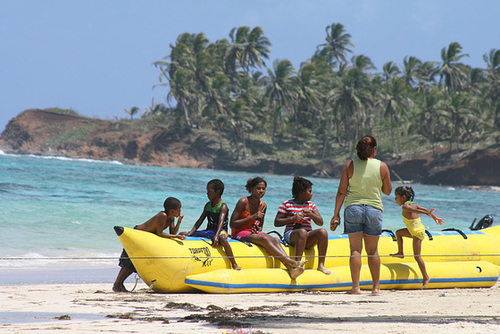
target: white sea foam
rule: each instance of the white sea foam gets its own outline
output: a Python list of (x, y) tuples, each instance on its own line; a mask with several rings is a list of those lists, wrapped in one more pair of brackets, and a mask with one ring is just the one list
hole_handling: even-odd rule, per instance
[(0, 257), (0, 269), (15, 268), (22, 268), (26, 269), (39, 268), (69, 267), (73, 268), (94, 266), (97, 267), (107, 267), (116, 265), (120, 255), (120, 253), (100, 253), (88, 252), (76, 254), (63, 254), (60, 256), (47, 256), (34, 252), (30, 252), (19, 256), (5, 257)]
[(95, 163), (106, 163), (119, 165), (123, 165), (123, 163), (119, 161), (115, 160), (102, 160), (83, 158), (73, 158), (61, 156), (46, 155), (30, 154), (21, 154), (5, 153), (4, 151), (0, 150), (0, 155), (10, 156), (17, 157), (28, 157), (32, 158), (52, 160), (71, 161), (77, 161)]

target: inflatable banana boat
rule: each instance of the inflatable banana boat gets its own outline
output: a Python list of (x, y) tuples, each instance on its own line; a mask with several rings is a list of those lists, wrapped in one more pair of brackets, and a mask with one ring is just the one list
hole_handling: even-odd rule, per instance
[[(333, 273), (329, 276), (317, 271), (317, 247), (305, 251), (304, 256), (308, 261), (305, 266), (305, 272), (293, 281), (282, 264), (259, 246), (229, 239), (232, 249), (238, 263), (243, 269), (239, 271), (231, 269), (231, 264), (221, 246), (213, 248), (209, 239), (188, 237), (184, 240), (162, 238), (152, 233), (116, 226), (115, 231), (137, 270), (142, 280), (156, 292), (169, 293), (205, 291), (211, 293), (241, 293), (313, 290), (324, 291), (348, 291), (351, 287), (351, 280), (349, 268), (349, 243), (347, 234), (330, 235), (327, 256), (324, 265)], [(500, 274), (500, 225), (479, 230), (462, 231), (454, 229), (432, 232), (427, 232), (427, 236), (422, 244), (422, 256), (431, 279), (427, 288), (490, 287), (496, 283)], [(379, 253), (382, 261), (380, 279), (381, 289), (419, 289), (422, 285), (422, 277), (419, 269), (413, 258), (412, 243), (409, 238), (404, 244), (405, 259), (401, 259), (388, 256), (397, 251), (396, 236), (390, 231), (385, 231), (381, 236), (379, 243)], [(373, 288), (365, 254), (364, 253), (361, 274), (361, 289)], [(294, 247), (282, 245), (287, 254), (294, 254)]]

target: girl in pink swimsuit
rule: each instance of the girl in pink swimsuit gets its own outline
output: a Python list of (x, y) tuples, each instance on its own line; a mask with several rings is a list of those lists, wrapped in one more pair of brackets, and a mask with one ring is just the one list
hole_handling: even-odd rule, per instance
[(243, 241), (247, 241), (263, 247), (268, 253), (282, 262), (287, 269), (290, 276), (293, 279), (297, 278), (304, 270), (303, 265), (308, 261), (296, 261), (287, 256), (279, 240), (262, 231), (267, 206), (261, 199), (265, 194), (267, 186), (267, 182), (261, 177), (255, 177), (247, 181), (246, 188), (250, 195), (242, 198), (238, 201), (230, 219), (231, 235), (236, 238)]

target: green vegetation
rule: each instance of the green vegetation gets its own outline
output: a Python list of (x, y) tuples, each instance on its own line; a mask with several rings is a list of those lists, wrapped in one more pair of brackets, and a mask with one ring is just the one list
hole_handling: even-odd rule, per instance
[[(160, 70), (158, 87), (163, 86), (167, 88), (166, 99), (168, 105), (158, 104), (143, 112), (142, 118), (154, 118), (189, 133), (205, 131), (192, 141), (198, 150), (208, 146), (228, 152), (232, 159), (240, 160), (250, 156), (271, 156), (298, 161), (308, 159), (319, 161), (351, 153), (358, 138), (364, 134), (373, 134), (378, 138), (384, 155), (397, 157), (424, 148), (444, 146), (454, 150), (498, 142), (500, 123), (500, 49), (493, 49), (484, 55), (485, 68), (473, 68), (461, 62), (467, 56), (459, 43), (453, 42), (441, 50), (441, 62), (420, 60), (412, 56), (405, 57), (401, 66), (389, 60), (378, 73), (368, 55), (353, 55), (351, 37), (338, 22), (326, 27), (325, 43), (318, 45), (316, 52), (296, 70), (288, 59), (276, 59), (269, 68), (265, 62), (269, 57), (271, 43), (260, 28), (239, 27), (231, 30), (229, 38), (210, 42), (203, 33), (194, 34), (184, 33), (170, 47), (170, 54), (153, 64)], [(132, 108), (128, 113), (132, 117), (138, 111)]]
[(96, 125), (91, 125), (91, 126), (76, 128), (59, 134), (54, 136), (50, 140), (50, 146), (56, 146), (62, 143), (79, 143), (84, 141), (88, 132), (99, 127)]
[(48, 108), (43, 110), (50, 112), (51, 112), (68, 115), (76, 116), (80, 116), (79, 113), (70, 108), (71, 109), (64, 109), (53, 107), (55, 108)]

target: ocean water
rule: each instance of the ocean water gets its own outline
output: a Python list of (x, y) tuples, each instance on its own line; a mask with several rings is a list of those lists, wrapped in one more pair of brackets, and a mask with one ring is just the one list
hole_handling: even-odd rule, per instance
[[(223, 197), (231, 211), (240, 197), (247, 195), (244, 185), (247, 179), (256, 175), (249, 173), (196, 169), (185, 169), (145, 166), (127, 165), (116, 162), (6, 154), (0, 151), (0, 270), (16, 268), (44, 268), (115, 267), (122, 247), (113, 229), (115, 225), (132, 227), (145, 221), (162, 209), (163, 202), (166, 197), (173, 196), (181, 200), (184, 217), (180, 231), (189, 230), (200, 215), (206, 200), (206, 183), (213, 178), (222, 179), (226, 187)], [(500, 220), (500, 192), (496, 190), (457, 188), (413, 184), (416, 194), (415, 203), (428, 208), (436, 208), (436, 214), (447, 221), (444, 227), (438, 226), (430, 218), (423, 216), (422, 221), (430, 231), (451, 228), (468, 229), (474, 219), (489, 214), (493, 216), (497, 225)], [(274, 217), (281, 202), (291, 198), (291, 187), (293, 176), (263, 175), (269, 183), (264, 201), (269, 205), (263, 231), (284, 230), (273, 226)], [(338, 179), (309, 178), (313, 183), (313, 199), (324, 219), (327, 230), (333, 211)], [(393, 194), (384, 197), (384, 228), (394, 230), (402, 227), (401, 208), (396, 205)], [(330, 234), (343, 232), (341, 227)]]

